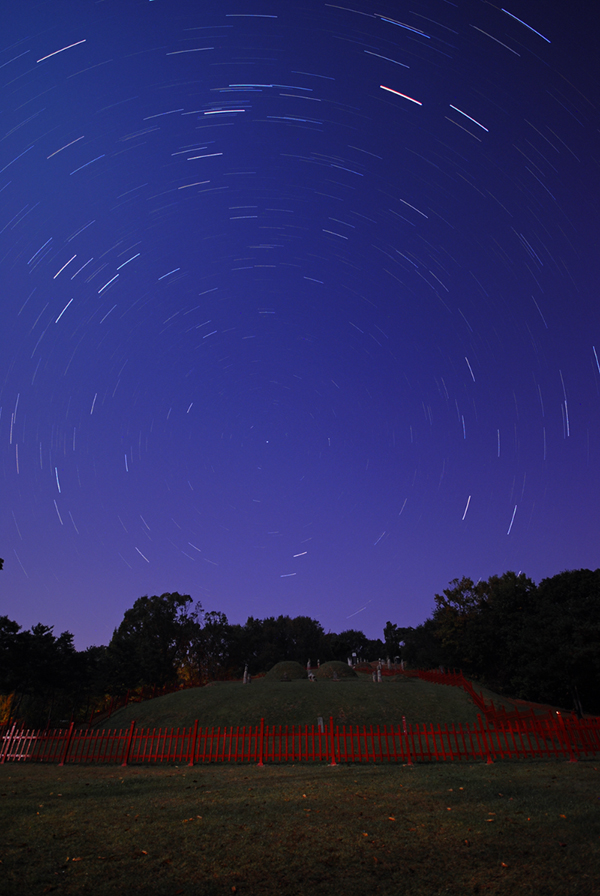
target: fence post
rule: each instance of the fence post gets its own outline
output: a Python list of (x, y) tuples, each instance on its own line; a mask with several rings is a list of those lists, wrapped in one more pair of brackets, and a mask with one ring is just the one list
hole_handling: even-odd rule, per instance
[[(406, 747), (406, 751), (408, 755), (408, 765), (411, 766), (413, 765), (410, 749), (408, 737), (408, 733), (406, 728), (405, 717), (403, 717), (403, 721), (404, 731), (403, 730), (404, 738), (404, 746)], [(411, 734), (412, 732), (412, 724), (411, 726)]]
[(577, 762), (578, 760), (573, 751), (573, 746), (567, 732), (566, 726), (563, 718), (562, 714), (558, 714), (558, 718), (559, 718), (564, 737), (569, 751), (570, 756), (569, 763)]
[(333, 717), (330, 717), (330, 729), (331, 759), (330, 766), (337, 766), (335, 755), (335, 743), (334, 734)]
[(59, 763), (59, 767), (64, 766), (69, 750), (72, 738), (74, 726), (74, 722), (71, 722), (68, 732), (66, 740), (65, 745), (61, 759)]
[(122, 766), (123, 767), (127, 766), (132, 743), (135, 725), (135, 720), (132, 720), (129, 732), (124, 755)]
[[(197, 735), (198, 725), (198, 721), (196, 718), (195, 722), (194, 727), (191, 744), (191, 756), (190, 760), (188, 764), (190, 766), (194, 766)], [(189, 749), (188, 754), (189, 756)]]
[(258, 767), (263, 767), (263, 748), (264, 726), (264, 718), (261, 718), (261, 722), (260, 729), (258, 747)]
[(481, 715), (478, 714), (478, 718), (479, 726), (481, 734), (485, 748), (487, 756), (487, 764), (493, 764), (493, 760), (490, 753), (488, 742)]

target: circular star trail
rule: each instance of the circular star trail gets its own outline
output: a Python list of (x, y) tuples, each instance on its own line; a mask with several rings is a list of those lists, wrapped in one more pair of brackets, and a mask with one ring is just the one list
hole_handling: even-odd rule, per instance
[(242, 623), (248, 615), (311, 615), (333, 630), (360, 628), (375, 638), (388, 618), (400, 625), (418, 625), (432, 608), (433, 594), (457, 576), (485, 577), (511, 569), (539, 580), (563, 569), (597, 565), (600, 336), (596, 296), (599, 168), (598, 72), (593, 38), (599, 22), (588, 4), (518, 2), (506, 9), (489, 3), (418, 0), (412, 5), (307, 3), (75, 2), (58, 1), (12, 11), (3, 27), (0, 51), (0, 276), (2, 291), (0, 342), (2, 611), (26, 626), (38, 621), (73, 630), (79, 647), (104, 642), (139, 595), (178, 590)]

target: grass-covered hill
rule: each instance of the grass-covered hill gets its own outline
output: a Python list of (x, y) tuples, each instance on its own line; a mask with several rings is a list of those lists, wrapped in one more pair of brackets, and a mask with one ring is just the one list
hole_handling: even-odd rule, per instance
[(350, 679), (355, 679), (358, 677), (356, 672), (346, 663), (338, 661), (330, 661), (322, 664), (314, 670), (314, 675), (317, 680)]
[(403, 676), (374, 684), (369, 676), (360, 675), (353, 679), (311, 681), (306, 680), (272, 681), (257, 678), (249, 685), (233, 682), (215, 682), (203, 688), (185, 690), (141, 703), (132, 704), (117, 712), (101, 726), (105, 728), (126, 728), (134, 718), (138, 727), (189, 727), (197, 719), (202, 727), (256, 725), (262, 717), (268, 725), (316, 725), (319, 716), (327, 723), (331, 716), (338, 725), (401, 724), (403, 715), (409, 724), (429, 722), (476, 722), (478, 710), (461, 688), (435, 684)]
[(278, 663), (269, 670), (264, 677), (268, 681), (280, 681), (303, 680), (308, 680), (308, 674), (305, 668), (300, 663), (293, 661), (283, 661)]

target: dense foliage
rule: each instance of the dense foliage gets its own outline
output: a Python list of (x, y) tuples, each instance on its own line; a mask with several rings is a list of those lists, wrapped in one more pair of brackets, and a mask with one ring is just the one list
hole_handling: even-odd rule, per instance
[(91, 703), (106, 694), (116, 695), (145, 686), (175, 686), (179, 682), (201, 684), (218, 678), (241, 677), (246, 666), (251, 674), (267, 671), (279, 661), (318, 662), (382, 658), (401, 659), (414, 668), (453, 667), (507, 695), (592, 712), (600, 712), (600, 569), (567, 571), (536, 584), (524, 574), (507, 573), (476, 582), (468, 578), (456, 579), (436, 598), (432, 616), (416, 627), (403, 627), (388, 621), (383, 632), (384, 640), (369, 640), (361, 631), (325, 632), (319, 622), (307, 616), (249, 617), (244, 625), (230, 623), (223, 612), (205, 611), (199, 603), (192, 609), (192, 597), (175, 593), (140, 597), (124, 615), (107, 646), (95, 646), (77, 653), (70, 632), (55, 636), (51, 627), (39, 624), (26, 631), (6, 616), (0, 617), (0, 695), (12, 695), (10, 714), (35, 726), (76, 716), (83, 719)]
[(85, 685), (85, 653), (77, 653), (73, 644), (73, 637), (68, 631), (55, 638), (52, 628), (41, 624), (34, 625), (29, 631), (21, 631), (20, 626), (3, 615), (0, 619), (0, 694), (15, 694), (11, 707), (13, 715), (26, 718), (34, 725), (44, 725), (51, 718), (59, 717), (66, 712), (70, 713), (70, 707), (74, 702), (80, 703), (84, 695)]
[(51, 627), (36, 624), (27, 632), (7, 617), (0, 617), (0, 694), (12, 696), (9, 714), (35, 726), (58, 721), (66, 721), (73, 716), (83, 721), (92, 705), (106, 694), (117, 695), (143, 687), (169, 687), (178, 683), (201, 684), (220, 678), (241, 677), (246, 666), (251, 674), (266, 671), (281, 659), (302, 663), (341, 659), (344, 663), (355, 653), (358, 657), (383, 656), (383, 641), (367, 639), (363, 632), (351, 630), (339, 634), (325, 633), (320, 623), (306, 616), (257, 619), (250, 616), (244, 625), (230, 624), (225, 614), (217, 611), (204, 611), (200, 603), (191, 609), (192, 597), (175, 593), (140, 597), (125, 614), (107, 646), (94, 646), (80, 652), (75, 651), (72, 633), (64, 632), (56, 638)]
[(440, 665), (463, 669), (464, 673), (479, 679), (493, 689), (511, 696), (592, 712), (600, 712), (600, 570), (583, 569), (564, 572), (543, 580), (537, 585), (525, 575), (510, 572), (475, 583), (470, 578), (454, 579), (443, 593), (435, 596), (435, 608), (431, 617), (417, 628), (395, 628), (397, 640), (403, 642), (402, 657), (412, 665), (425, 668)]

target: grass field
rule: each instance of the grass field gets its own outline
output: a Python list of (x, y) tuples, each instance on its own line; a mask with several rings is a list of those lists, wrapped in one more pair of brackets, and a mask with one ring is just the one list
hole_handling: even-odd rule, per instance
[(5, 896), (33, 896), (46, 893), (108, 895), (126, 892), (165, 896), (220, 896), (228, 893), (276, 896), (467, 896), (486, 893), (495, 896), (593, 896), (600, 893), (600, 763), (507, 762), (493, 764), (455, 764), (407, 766), (233, 766), (133, 768), (25, 765), (0, 765), (0, 892)]
[[(266, 724), (316, 724), (319, 715), (327, 722), (331, 716), (338, 725), (400, 724), (404, 715), (408, 724), (428, 722), (476, 722), (478, 711), (470, 698), (461, 688), (429, 683), (416, 678), (400, 677), (374, 684), (368, 675), (351, 680), (310, 682), (306, 681), (273, 682), (259, 679), (245, 686), (238, 682), (216, 682), (206, 687), (181, 691), (141, 703), (130, 705), (112, 715), (101, 727), (110, 728), (127, 728), (134, 718), (138, 727), (178, 727), (191, 726), (197, 718), (202, 726), (228, 726), (257, 725), (263, 717)], [(493, 694), (496, 703), (510, 704)]]

